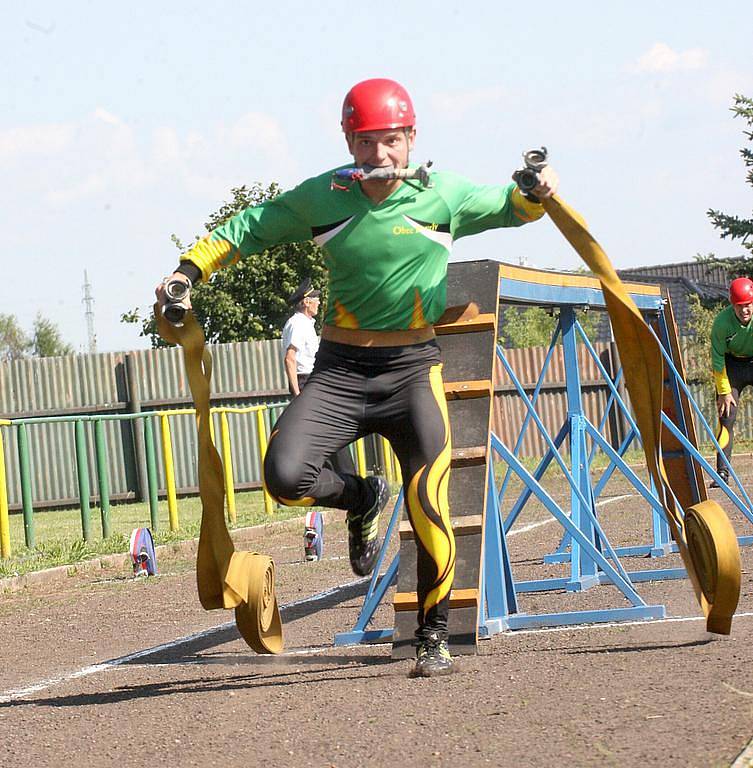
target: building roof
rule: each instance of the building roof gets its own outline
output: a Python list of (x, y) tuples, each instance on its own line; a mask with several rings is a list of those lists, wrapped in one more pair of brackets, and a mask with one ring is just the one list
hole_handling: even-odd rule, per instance
[(727, 271), (723, 266), (694, 261), (674, 264), (666, 264), (617, 270), (619, 277), (633, 281), (662, 285), (668, 290), (679, 334), (688, 335), (691, 317), (687, 296), (697, 294), (703, 302), (715, 302), (727, 300), (729, 279)]

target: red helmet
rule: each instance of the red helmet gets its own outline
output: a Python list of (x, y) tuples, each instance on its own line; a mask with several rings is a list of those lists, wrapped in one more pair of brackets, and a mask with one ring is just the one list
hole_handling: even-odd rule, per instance
[(753, 302), (753, 281), (746, 277), (741, 277), (731, 281), (729, 292), (730, 302), (733, 304), (745, 304)]
[(341, 126), (345, 133), (364, 131), (413, 127), (415, 123), (415, 114), (410, 97), (405, 89), (393, 80), (378, 78), (363, 81), (353, 86), (343, 101)]

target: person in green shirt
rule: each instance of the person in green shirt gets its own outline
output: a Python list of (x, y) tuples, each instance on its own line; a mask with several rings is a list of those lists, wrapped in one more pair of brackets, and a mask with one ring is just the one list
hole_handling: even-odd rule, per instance
[[(277, 244), (312, 239), (322, 247), (329, 275), (328, 306), (314, 368), (306, 386), (284, 411), (272, 431), (264, 464), (264, 486), (281, 504), (327, 506), (346, 510), (351, 567), (360, 576), (372, 572), (379, 552), (378, 519), (390, 496), (384, 479), (335, 472), (325, 466), (326, 457), (366, 434), (378, 433), (389, 440), (400, 462), (408, 516), (415, 533), (417, 552), (417, 660), (411, 676), (426, 677), (451, 673), (454, 663), (447, 646), (447, 618), (455, 565), (455, 543), (450, 520), (448, 489), (451, 446), (440, 351), (432, 327), (446, 309), (447, 262), (454, 240), (494, 228), (518, 226), (540, 219), (544, 212), (540, 199), (555, 194), (559, 179), (551, 165), (543, 169), (529, 199), (514, 184), (479, 186), (452, 172), (429, 172), (409, 161), (416, 140), (415, 113), (408, 91), (393, 80), (378, 78), (357, 83), (345, 97), (340, 122), (353, 163), (329, 170), (260, 205), (238, 213), (186, 253), (172, 278), (186, 281), (207, 280), (214, 271)], [(164, 289), (157, 288), (158, 302), (164, 303)]]
[[(737, 405), (744, 386), (753, 385), (753, 295), (753, 282), (745, 276), (732, 281), (730, 285), (730, 305), (721, 311), (714, 320), (711, 333), (711, 350), (712, 368), (717, 396), (717, 411), (719, 419), (717, 438), (723, 453), (717, 456), (717, 473), (726, 484), (729, 480), (728, 462), (732, 459), (733, 429), (737, 414)], [(711, 487), (719, 487), (718, 481), (714, 480)]]

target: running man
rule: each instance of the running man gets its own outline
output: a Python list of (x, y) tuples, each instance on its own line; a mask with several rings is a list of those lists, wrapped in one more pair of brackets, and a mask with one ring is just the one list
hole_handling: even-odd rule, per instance
[(410, 96), (400, 84), (384, 78), (360, 82), (345, 95), (340, 122), (353, 163), (309, 179), (290, 191), (234, 216), (185, 254), (174, 278), (208, 281), (213, 271), (277, 244), (312, 239), (323, 248), (329, 276), (329, 302), (315, 366), (306, 386), (280, 417), (270, 437), (264, 470), (266, 487), (282, 504), (317, 505), (346, 509), (351, 563), (356, 574), (371, 573), (379, 551), (378, 518), (389, 497), (384, 480), (336, 473), (324, 467), (324, 458), (367, 433), (378, 433), (389, 439), (401, 465), (408, 516), (414, 529), (417, 548), (417, 658), (412, 676), (431, 676), (451, 673), (454, 664), (447, 645), (447, 619), (455, 562), (455, 543), (451, 527), (447, 493), (451, 452), (450, 433), (442, 377), (442, 360), (432, 326), (445, 310), (448, 257), (454, 240), (495, 228), (517, 226), (539, 219), (545, 212), (537, 200), (554, 194), (559, 180), (550, 165), (541, 172), (531, 200), (523, 196), (516, 184), (479, 186), (454, 173), (439, 171), (429, 176), (409, 160), (416, 138), (416, 119)]
[[(753, 313), (753, 281), (746, 277), (740, 277), (731, 282), (729, 292), (730, 305), (721, 311), (714, 320), (711, 333), (711, 350), (712, 368), (717, 396), (716, 400), (719, 423), (717, 439), (727, 461), (731, 460), (733, 441), (733, 429), (737, 414), (737, 407), (742, 390), (749, 385), (753, 385)], [(729, 471), (723, 457), (717, 454), (717, 473), (726, 484), (729, 480)], [(715, 480), (711, 487), (720, 487)]]

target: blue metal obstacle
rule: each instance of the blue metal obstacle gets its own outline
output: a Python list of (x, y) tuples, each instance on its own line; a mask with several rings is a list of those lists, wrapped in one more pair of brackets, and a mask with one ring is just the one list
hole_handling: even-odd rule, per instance
[[(576, 317), (575, 308), (606, 309), (598, 281), (584, 276), (553, 273), (500, 265), (499, 301), (509, 304), (545, 306), (558, 313), (558, 320), (542, 369), (530, 397), (500, 346), (496, 355), (525, 407), (523, 423), (511, 450), (496, 434), (490, 434), (490, 447), (507, 466), (499, 485), (489, 462), (482, 571), (479, 635), (489, 635), (507, 629), (664, 618), (665, 606), (645, 603), (634, 586), (641, 582), (686, 577), (685, 568), (655, 568), (628, 572), (620, 559), (635, 556), (658, 558), (677, 551), (653, 483), (646, 484), (623, 458), (630, 447), (641, 444), (638, 429), (618, 387), (623, 372), (609, 374)], [(682, 403), (687, 402), (707, 438), (721, 454), (714, 433), (691, 396), (672, 353), (667, 302), (657, 286), (627, 285), (628, 291), (661, 343), (674, 410), (675, 422), (663, 414), (662, 423), (680, 446), (664, 457), (686, 463), (693, 504), (705, 497), (695, 465), (717, 480), (730, 501), (753, 523), (753, 504), (729, 463), (730, 483), (725, 483), (695, 445)], [(514, 578), (506, 537), (530, 499), (536, 499), (564, 529), (559, 546), (541, 559), (545, 563), (570, 563), (568, 577), (521, 581)], [(613, 547), (598, 519), (597, 503), (614, 472), (620, 472), (651, 510), (651, 541), (637, 546)], [(605, 583), (617, 588), (628, 604), (623, 607), (535, 614), (521, 613), (518, 597), (524, 593), (563, 590), (577, 593)], [(368, 629), (376, 610), (397, 575), (398, 557), (394, 558), (383, 576), (378, 576), (390, 539), (402, 513), (402, 493), (387, 530), (383, 548), (354, 630), (336, 635), (335, 645), (390, 639), (392, 629)], [(550, 435), (535, 409), (555, 348), (561, 342), (565, 367), (567, 415), (560, 429)], [(581, 346), (593, 360), (609, 391), (607, 406), (598, 426), (589, 421), (583, 407), (578, 351)], [(548, 449), (533, 471), (528, 471), (518, 458), (526, 433), (535, 424)], [(558, 504), (540, 482), (552, 461), (558, 465), (569, 490), (568, 508)], [(622, 413), (628, 430), (615, 448), (603, 433), (612, 409)], [(591, 466), (597, 450), (604, 454), (609, 462), (599, 481), (593, 484)], [(503, 508), (513, 474), (524, 486), (505, 513)], [(753, 543), (753, 535), (738, 538), (741, 544)], [(563, 445), (568, 449), (564, 458), (560, 451)]]

